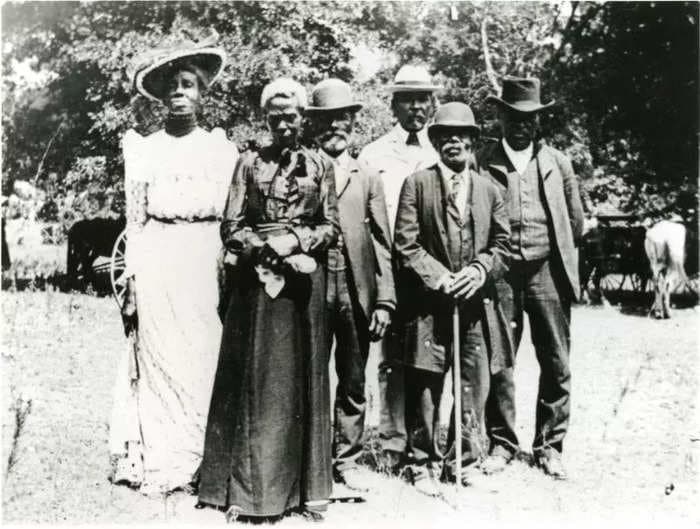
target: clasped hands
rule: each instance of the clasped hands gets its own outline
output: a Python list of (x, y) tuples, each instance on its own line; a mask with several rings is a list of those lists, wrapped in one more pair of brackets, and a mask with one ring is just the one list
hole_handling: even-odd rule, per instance
[(485, 272), (479, 265), (471, 264), (456, 272), (447, 273), (441, 277), (438, 283), (438, 290), (446, 294), (456, 300), (465, 300), (470, 298), (484, 285), (486, 278)]
[(316, 261), (306, 254), (294, 253), (298, 247), (298, 239), (292, 234), (285, 234), (270, 237), (265, 240), (259, 239), (253, 243), (255, 267), (258, 278), (263, 285), (266, 292), (273, 299), (277, 297), (284, 287), (285, 283), (285, 271), (289, 269), (299, 273), (309, 274), (315, 271), (317, 267)]

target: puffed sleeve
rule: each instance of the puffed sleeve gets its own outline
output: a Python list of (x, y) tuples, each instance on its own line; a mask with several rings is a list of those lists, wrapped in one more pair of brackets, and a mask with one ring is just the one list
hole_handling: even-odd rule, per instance
[(125, 254), (126, 277), (131, 277), (135, 275), (138, 257), (138, 241), (140, 233), (146, 221), (148, 174), (146, 153), (144, 149), (144, 138), (131, 128), (125, 134), (122, 140), (122, 147), (124, 163), (124, 177), (126, 225), (127, 240)]
[(335, 178), (332, 163), (325, 158), (316, 155), (313, 159), (320, 174), (320, 209), (314, 217), (315, 223), (311, 224), (306, 223), (295, 226), (291, 229), (299, 242), (299, 250), (304, 253), (315, 253), (322, 252), (337, 241), (340, 230), (338, 217), (337, 198), (335, 187)]
[(246, 153), (238, 159), (229, 188), (227, 199), (220, 228), (220, 233), (223, 244), (228, 251), (238, 255), (242, 254), (249, 256), (253, 248), (263, 244), (260, 238), (254, 231), (248, 219), (248, 187), (252, 181), (256, 153)]

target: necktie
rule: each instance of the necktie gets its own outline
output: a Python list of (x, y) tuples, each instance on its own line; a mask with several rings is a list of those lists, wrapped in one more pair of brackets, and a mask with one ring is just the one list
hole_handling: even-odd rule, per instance
[(461, 209), (459, 206), (458, 201), (458, 197), (461, 190), (462, 184), (463, 184), (461, 174), (456, 173), (451, 176), (451, 189), (449, 198), (451, 202), (457, 209), (460, 213), (460, 216), (462, 213)]
[(409, 132), (406, 142), (407, 145), (416, 146), (420, 146), (419, 140), (416, 132)]

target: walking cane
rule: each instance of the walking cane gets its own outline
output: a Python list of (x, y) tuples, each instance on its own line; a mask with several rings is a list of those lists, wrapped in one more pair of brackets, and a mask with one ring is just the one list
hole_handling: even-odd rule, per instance
[(455, 430), (455, 471), (457, 492), (459, 492), (462, 486), (461, 476), (462, 442), (462, 434), (461, 399), (462, 393), (460, 367), (460, 328), (459, 309), (457, 303), (454, 308), (453, 317), (453, 387), (454, 398)]

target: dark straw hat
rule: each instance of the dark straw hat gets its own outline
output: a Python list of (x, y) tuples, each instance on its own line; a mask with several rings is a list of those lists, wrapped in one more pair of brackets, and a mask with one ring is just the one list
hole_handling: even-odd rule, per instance
[(359, 111), (364, 106), (353, 99), (350, 86), (342, 80), (334, 78), (330, 78), (319, 82), (313, 89), (311, 96), (311, 103), (306, 107), (305, 112), (311, 114), (325, 111), (340, 110), (347, 109), (353, 112)]
[(525, 113), (538, 112), (555, 104), (554, 100), (542, 105), (540, 98), (540, 80), (535, 78), (504, 77), (502, 85), (501, 97), (492, 95), (487, 97), (486, 101), (504, 106), (512, 110)]
[(440, 106), (436, 112), (434, 117), (434, 121), (428, 128), (428, 133), (431, 138), (435, 133), (441, 129), (449, 128), (454, 129), (466, 129), (477, 137), (480, 133), (480, 127), (476, 124), (473, 112), (469, 106), (460, 102), (449, 102)]

